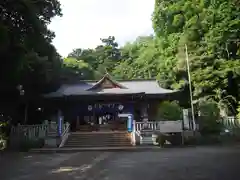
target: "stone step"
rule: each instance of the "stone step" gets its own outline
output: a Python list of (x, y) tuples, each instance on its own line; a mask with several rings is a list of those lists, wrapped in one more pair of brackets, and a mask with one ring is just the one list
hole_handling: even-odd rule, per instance
[(76, 148), (71, 147), (55, 148), (47, 148), (31, 149), (30, 152), (33, 153), (68, 153), (85, 151), (89, 152), (90, 151), (100, 151), (107, 152), (105, 151), (116, 152), (122, 151), (125, 152), (146, 152), (144, 151), (158, 152), (162, 150), (162, 148), (157, 146), (123, 146), (113, 147), (107, 146), (109, 147), (74, 147)]
[(68, 148), (68, 147), (71, 148), (75, 147), (73, 148), (84, 147), (129, 147), (133, 145), (129, 144), (110, 144), (104, 145), (106, 144), (102, 145), (95, 145), (85, 144), (87, 145), (79, 144), (69, 144), (71, 145), (66, 145), (63, 147)]
[(127, 144), (131, 142), (132, 141), (104, 141), (100, 142), (96, 141), (84, 141), (86, 142), (82, 141), (67, 141), (67, 144), (116, 144), (123, 143), (127, 143)]
[(91, 139), (91, 140), (96, 141), (101, 141), (99, 142), (104, 141), (117, 141), (126, 140), (127, 141), (131, 139), (129, 138), (125, 138), (127, 137), (119, 138), (121, 137), (117, 138), (101, 138), (101, 140), (98, 136), (98, 138), (70, 138), (72, 137), (68, 138), (68, 141), (87, 141)]
[(70, 135), (64, 147), (113, 147), (128, 146), (132, 146), (131, 143), (130, 135), (126, 131), (124, 132), (95, 132), (91, 133), (91, 132), (88, 133), (78, 132), (70, 134)]
[(120, 146), (127, 145), (131, 145), (131, 143), (129, 142), (116, 142), (96, 143), (91, 142), (87, 143), (75, 142), (67, 142), (69, 143), (65, 144), (65, 148), (67, 146)]
[(100, 140), (119, 140), (126, 139), (124, 140), (129, 140), (132, 138), (126, 137), (78, 137), (80, 138), (76, 137), (69, 137), (68, 140), (88, 140), (89, 139), (102, 141)]
[(98, 134), (102, 135), (106, 134), (104, 135), (109, 135), (109, 134), (113, 135), (116, 134), (114, 135), (121, 134), (128, 134), (124, 131), (125, 132), (119, 131), (96, 131), (92, 132), (72, 132), (72, 135), (77, 135), (81, 134), (90, 135), (100, 135)]
[(67, 139), (70, 140), (74, 140), (72, 141), (77, 140), (82, 140), (83, 141), (91, 139), (92, 140), (103, 141), (107, 141), (116, 140), (114, 141), (121, 140), (130, 140), (130, 138), (126, 137), (105, 137), (107, 138), (99, 137), (95, 137), (91, 138), (87, 137), (83, 137), (79, 138), (75, 137), (71, 137)]
[(100, 142), (102, 143), (96, 142), (67, 142), (66, 146), (67, 145), (79, 145), (77, 144), (82, 145), (100, 145), (101, 146), (106, 145), (110, 145), (114, 144), (112, 145), (119, 144), (130, 144), (132, 143), (125, 141), (127, 142)]
[(71, 140), (73, 139), (68, 139), (67, 142), (86, 142), (84, 143), (93, 142), (99, 143), (110, 142), (127, 142), (131, 140), (129, 139), (114, 139), (110, 140), (104, 139), (99, 140), (97, 139), (89, 139), (81, 140), (83, 139), (76, 140), (78, 139)]
[(126, 136), (115, 136), (111, 137), (107, 136), (99, 136), (101, 137), (97, 136), (78, 136), (80, 137), (76, 136), (72, 136), (70, 135), (69, 139), (90, 139), (88, 138), (95, 139), (101, 139), (99, 138), (106, 139), (130, 139), (130, 137)]

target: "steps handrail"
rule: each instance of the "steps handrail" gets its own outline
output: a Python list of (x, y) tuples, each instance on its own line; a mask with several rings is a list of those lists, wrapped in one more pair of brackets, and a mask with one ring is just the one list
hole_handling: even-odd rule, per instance
[(60, 142), (59, 148), (63, 147), (68, 137), (70, 128), (70, 124), (68, 122), (67, 125), (61, 136), (61, 144)]

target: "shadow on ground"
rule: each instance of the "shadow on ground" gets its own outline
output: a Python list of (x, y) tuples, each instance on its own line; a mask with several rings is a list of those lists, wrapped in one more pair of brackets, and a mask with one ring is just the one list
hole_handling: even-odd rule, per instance
[(188, 179), (195, 180), (205, 179), (210, 180), (225, 180), (229, 179), (234, 180), (239, 180), (240, 151), (240, 147), (193, 147), (189, 148), (174, 148), (155, 151), (129, 152), (83, 152), (59, 154), (9, 154), (1, 158), (0, 163), (0, 180), (51, 180), (55, 179), (60, 180), (78, 179), (79, 180), (122, 180), (157, 180), (161, 179), (168, 180), (184, 180)]

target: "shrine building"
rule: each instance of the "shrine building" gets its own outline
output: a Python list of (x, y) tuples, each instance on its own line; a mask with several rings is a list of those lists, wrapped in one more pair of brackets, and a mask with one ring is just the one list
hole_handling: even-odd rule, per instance
[(142, 79), (132, 80), (114, 80), (109, 74), (105, 74), (99, 81), (80, 81), (76, 83), (62, 84), (58, 90), (44, 95), (45, 109), (57, 109), (64, 118), (64, 121), (71, 123), (71, 131), (125, 131), (127, 127), (127, 122), (125, 114), (131, 114), (136, 121), (151, 121), (158, 120), (157, 113), (161, 101), (170, 100), (176, 100), (179, 96), (179, 91), (177, 91), (161, 88), (156, 80), (146, 80)]

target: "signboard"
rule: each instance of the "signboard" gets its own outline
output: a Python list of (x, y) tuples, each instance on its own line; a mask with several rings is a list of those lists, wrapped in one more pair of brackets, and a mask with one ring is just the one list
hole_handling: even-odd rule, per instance
[(88, 103), (90, 104), (85, 104), (73, 105), (70, 107), (68, 107), (68, 110), (70, 114), (76, 115), (76, 116), (80, 114), (83, 115), (91, 115), (96, 114), (101, 115), (105, 115), (106, 113), (111, 114), (125, 113), (129, 113), (133, 112), (133, 103), (98, 103), (94, 104)]
[(127, 128), (128, 132), (132, 132), (133, 130), (133, 115), (129, 115), (128, 118), (127, 124)]
[(127, 117), (132, 114), (125, 113), (121, 113), (123, 114), (118, 114), (118, 117)]
[(180, 120), (176, 121), (160, 121), (159, 124), (160, 132), (164, 133), (168, 133), (181, 132), (183, 131), (182, 125), (182, 121)]
[(190, 124), (189, 113), (189, 109), (183, 109), (183, 116), (184, 128), (186, 129), (190, 129)]
[(96, 112), (97, 113), (106, 113), (106, 112), (110, 113), (114, 113), (119, 112), (117, 113), (128, 112), (132, 112), (133, 105), (131, 104), (112, 103), (103, 104), (105, 103), (101, 104), (93, 104), (85, 105), (85, 107), (80, 109), (80, 111), (84, 111), (90, 113)]
[(124, 105), (120, 104), (90, 104), (86, 106), (88, 107), (87, 108), (88, 112), (97, 111), (97, 112), (106, 111), (122, 111), (124, 109)]
[(58, 121), (58, 135), (61, 136), (62, 134), (62, 130), (63, 120), (63, 116), (59, 116)]

